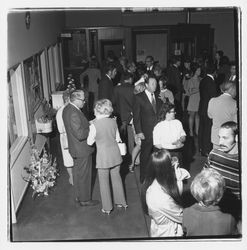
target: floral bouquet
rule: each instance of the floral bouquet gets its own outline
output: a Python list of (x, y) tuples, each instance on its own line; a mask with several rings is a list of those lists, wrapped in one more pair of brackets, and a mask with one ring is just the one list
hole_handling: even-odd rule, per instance
[(67, 79), (67, 91), (71, 92), (72, 91), (76, 89), (75, 82), (75, 81), (72, 74), (68, 74)]
[(56, 159), (52, 159), (52, 156), (48, 154), (45, 148), (42, 156), (41, 158), (39, 152), (37, 149), (34, 145), (32, 145), (32, 149), (30, 163), (28, 167), (24, 167), (24, 168), (28, 174), (31, 174), (27, 177), (23, 177), (24, 180), (31, 183), (31, 186), (34, 191), (33, 190), (32, 198), (36, 195), (41, 196), (39, 195), (43, 195), (47, 196), (50, 188), (54, 186), (55, 184), (56, 178), (58, 175), (58, 171), (56, 167), (57, 166)]

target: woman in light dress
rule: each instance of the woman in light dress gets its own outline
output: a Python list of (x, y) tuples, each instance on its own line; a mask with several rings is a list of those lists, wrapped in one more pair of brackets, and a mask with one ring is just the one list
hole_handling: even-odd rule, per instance
[(63, 160), (64, 166), (66, 167), (69, 177), (69, 182), (72, 186), (73, 184), (73, 176), (72, 171), (73, 163), (73, 159), (69, 153), (67, 136), (63, 120), (62, 116), (64, 108), (69, 102), (69, 96), (70, 92), (69, 90), (65, 90), (63, 94), (64, 105), (58, 109), (56, 116), (57, 127), (60, 134), (60, 142)]
[(192, 64), (191, 69), (193, 73), (193, 76), (188, 80), (187, 89), (189, 97), (189, 101), (188, 104), (187, 109), (189, 116), (189, 130), (190, 136), (194, 136), (194, 127), (195, 129), (195, 134), (198, 135), (199, 123), (199, 117), (198, 113), (200, 98), (199, 87), (201, 79), (200, 77), (201, 73), (201, 69), (199, 65), (197, 64)]

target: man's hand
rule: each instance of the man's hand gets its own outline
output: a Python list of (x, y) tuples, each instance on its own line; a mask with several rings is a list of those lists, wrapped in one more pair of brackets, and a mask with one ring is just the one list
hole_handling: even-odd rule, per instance
[(142, 140), (146, 139), (145, 138), (144, 134), (142, 133), (137, 134), (135, 135)]

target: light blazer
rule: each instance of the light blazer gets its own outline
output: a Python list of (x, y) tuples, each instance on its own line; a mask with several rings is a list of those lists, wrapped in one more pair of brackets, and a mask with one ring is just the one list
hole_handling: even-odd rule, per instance
[(220, 95), (220, 96), (210, 99), (208, 106), (208, 117), (212, 119), (211, 138), (211, 142), (217, 145), (219, 141), (218, 134), (220, 127), (222, 124), (228, 121), (233, 121), (237, 122), (237, 105), (236, 100), (233, 99), (231, 95), (225, 94)]
[(63, 115), (63, 119), (68, 140), (68, 144), (69, 150), (70, 153), (73, 158), (80, 158), (87, 157), (93, 152), (93, 148), (87, 145), (87, 139), (89, 131), (89, 123), (88, 121), (82, 112), (71, 104), (70, 103), (64, 108)]

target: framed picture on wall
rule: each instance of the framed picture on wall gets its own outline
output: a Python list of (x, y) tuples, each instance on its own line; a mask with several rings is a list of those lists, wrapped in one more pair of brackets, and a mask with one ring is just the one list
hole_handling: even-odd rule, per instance
[(24, 66), (25, 86), (26, 91), (29, 113), (32, 117), (39, 106), (44, 97), (43, 91), (42, 80), (41, 68), (40, 59), (40, 54), (36, 54), (24, 61)]

